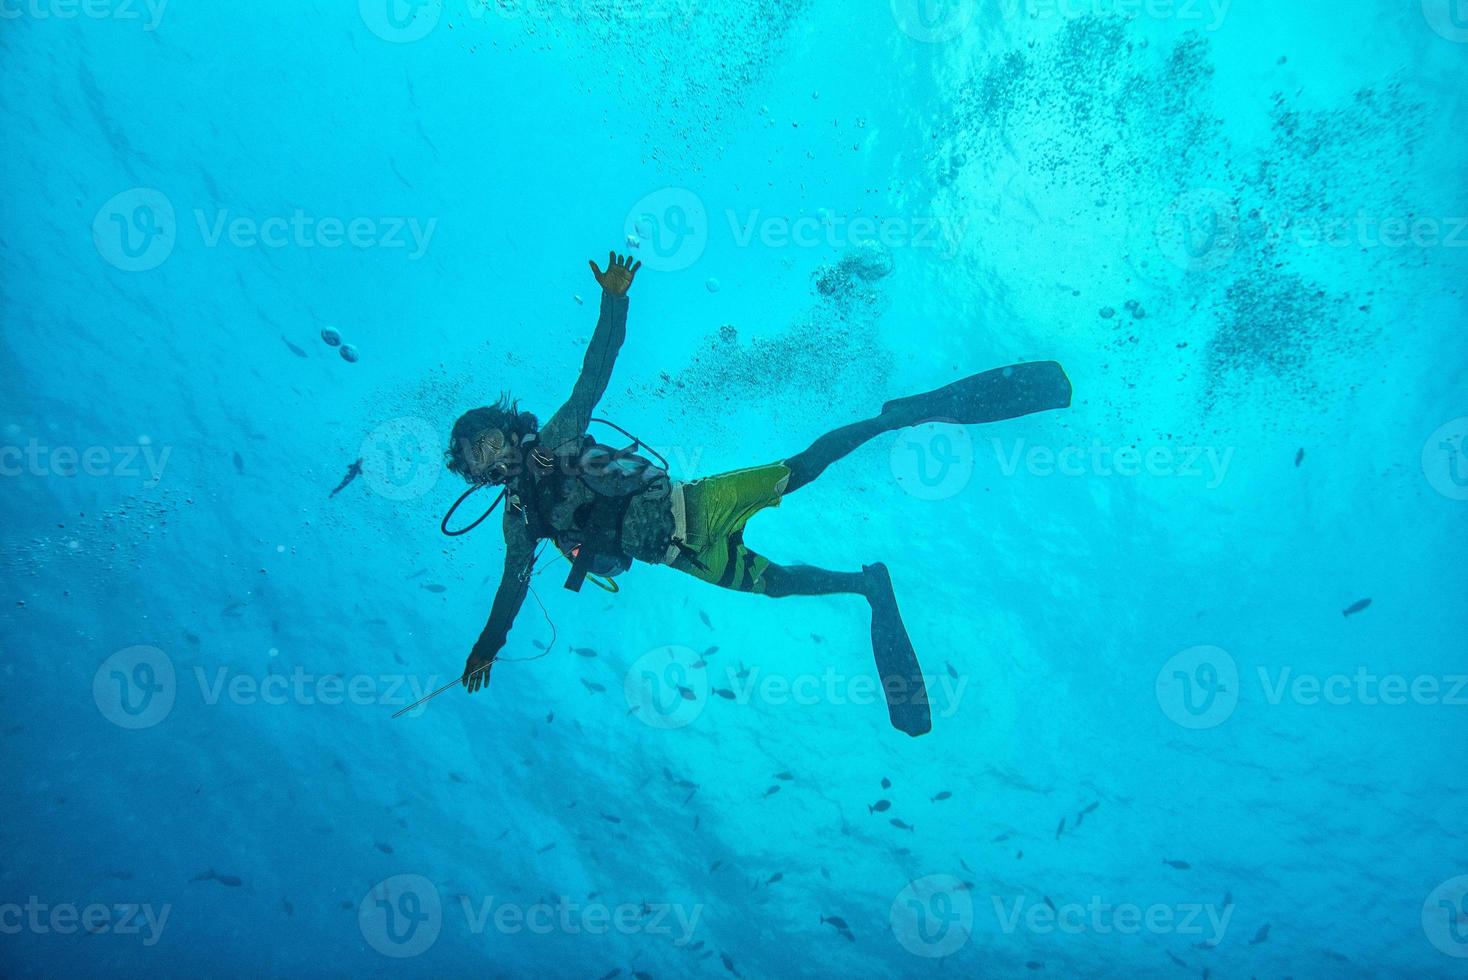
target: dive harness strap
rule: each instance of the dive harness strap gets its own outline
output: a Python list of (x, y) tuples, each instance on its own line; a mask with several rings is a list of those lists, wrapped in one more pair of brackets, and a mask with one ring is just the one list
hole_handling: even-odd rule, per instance
[(611, 528), (615, 529), (604, 550), (599, 550), (591, 546), (590, 542), (583, 541), (575, 550), (571, 571), (565, 583), (565, 589), (579, 593), (598, 555), (606, 554), (626, 560), (622, 544), (623, 536), (623, 521), (632, 501), (632, 495), (619, 498), (598, 497), (593, 505), (590, 526)]

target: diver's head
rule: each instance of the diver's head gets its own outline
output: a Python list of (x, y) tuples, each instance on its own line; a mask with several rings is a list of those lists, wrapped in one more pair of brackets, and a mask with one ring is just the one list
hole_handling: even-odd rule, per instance
[(519, 411), (518, 404), (507, 394), (502, 396), (496, 405), (478, 408), (465, 413), (455, 423), (446, 457), (447, 467), (471, 484), (505, 484), (521, 470), (520, 446), (525, 437), (537, 431), (538, 423), (533, 414)]

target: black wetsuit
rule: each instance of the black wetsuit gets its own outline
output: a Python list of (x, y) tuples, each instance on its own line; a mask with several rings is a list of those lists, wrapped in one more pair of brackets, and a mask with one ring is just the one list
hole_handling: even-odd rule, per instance
[[(543, 537), (574, 538), (590, 530), (579, 525), (590, 513), (597, 494), (581, 479), (555, 479), (549, 496), (528, 471), (513, 481), (502, 524), (506, 545), (505, 570), (486, 625), (474, 647), (473, 660), (490, 661), (502, 647), (527, 594), (538, 541)], [(603, 292), (598, 322), (584, 359), (582, 371), (567, 402), (554, 414), (535, 437), (536, 448), (563, 461), (580, 455), (593, 412), (608, 387), (617, 355), (625, 339), (629, 298)], [(674, 519), (668, 493), (653, 485), (629, 501), (620, 529), (620, 548), (632, 558), (649, 563), (663, 560), (672, 538)]]

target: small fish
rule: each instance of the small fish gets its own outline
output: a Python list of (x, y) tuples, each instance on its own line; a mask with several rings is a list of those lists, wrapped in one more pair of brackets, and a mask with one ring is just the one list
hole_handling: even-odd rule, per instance
[(1065, 818), (1061, 818), (1055, 833), (1055, 838), (1059, 839), (1065, 830), (1066, 824)]
[(594, 649), (587, 647), (572, 647), (571, 652), (579, 656), (587, 658), (596, 658), (598, 655)]
[(749, 668), (743, 665), (741, 660), (740, 669), (735, 676), (741, 680), (747, 678), (750, 672)]
[(713, 655), (719, 652), (720, 648), (718, 645), (712, 645), (705, 650), (703, 656), (708, 657)]
[(545, 854), (556, 847), (556, 843), (552, 842), (537, 850), (537, 854)]
[(881, 799), (874, 804), (868, 805), (869, 814), (873, 814), (877, 812), (885, 812), (891, 808), (891, 802), (885, 799)]
[(348, 910), (353, 908), (353, 903), (349, 900), (341, 900), (338, 907), (344, 910)]
[(1182, 967), (1187, 968), (1188, 964), (1170, 951), (1167, 951), (1167, 955), (1174, 964)]
[(712, 624), (709, 616), (705, 611), (699, 610), (699, 617), (706, 627), (712, 628)]
[(191, 881), (195, 882), (206, 881), (215, 881), (227, 887), (241, 887), (242, 881), (239, 877), (231, 875), (218, 875), (213, 870), (209, 870), (196, 875)]
[(701, 819), (700, 815), (695, 815), (692, 829), (696, 832), (699, 828)]
[(613, 980), (613, 978), (618, 977), (622, 972), (620, 968), (614, 968), (602, 976), (599, 980)]
[(592, 693), (601, 693), (606, 691), (605, 686), (599, 683), (582, 679), (582, 684)]
[(221, 615), (228, 618), (239, 618), (242, 614), (242, 610), (245, 609), (247, 604), (243, 602), (236, 602), (226, 607), (221, 611)]
[(1034, 971), (1043, 970), (1044, 968), (1044, 963), (1037, 961), (1027, 961), (1025, 965), (1027, 969)]
[(532, 645), (539, 649), (543, 651), (548, 651), (548, 648), (546, 644), (539, 640), (532, 640)]
[(773, 778), (784, 781), (790, 781), (794, 779), (793, 773), (788, 772), (782, 772), (775, 774)]
[(1342, 612), (1344, 617), (1349, 617), (1364, 611), (1372, 605), (1372, 599), (1366, 598), (1354, 603)]
[(332, 498), (336, 496), (357, 478), (363, 471), (363, 460), (359, 458), (358, 460), (349, 466), (344, 477), (334, 490), (328, 496)]
[(287, 916), (293, 916), (294, 912), (294, 906), (289, 900), (282, 900), (282, 908)]
[(1258, 945), (1268, 941), (1270, 929), (1270, 924), (1266, 923), (1259, 929), (1249, 943), (1251, 945)]
[(736, 969), (732, 960), (727, 953), (720, 952), (722, 962), (728, 972), (737, 977), (741, 976)]
[(1082, 810), (1081, 810), (1079, 815), (1083, 817), (1084, 816), (1094, 812), (1099, 808), (1099, 801), (1090, 804)]
[(634, 971), (632, 975), (635, 980), (653, 980), (653, 977), (648, 973), (644, 971)]
[(447, 587), (441, 584), (432, 583), (421, 586), (422, 589), (434, 594), (442, 594), (447, 592)]
[(692, 689), (679, 685), (677, 687), (681, 696), (684, 700), (693, 701), (697, 700), (697, 695)]
[(377, 842), (375, 845), (380, 852), (390, 855), (394, 853), (392, 847), (386, 843)]
[(720, 697), (725, 699), (734, 700), (736, 696), (734, 691), (727, 689), (720, 689), (716, 688), (713, 692)]
[(554, 722), (555, 716), (554, 710), (548, 713), (548, 714), (545, 720), (548, 724)]
[(234, 466), (238, 474), (244, 475), (245, 471), (245, 465), (243, 459), (239, 453), (235, 452), (232, 457)]
[(957, 671), (951, 663), (945, 662), (946, 668), (949, 676), (955, 679), (959, 679), (959, 675)]
[(702, 669), (707, 667), (707, 661), (703, 659), (698, 659), (691, 666), (692, 669)]
[(1164, 859), (1163, 864), (1177, 870), (1190, 870), (1191, 866), (1188, 862), (1177, 860)]
[(952, 792), (946, 791), (941, 791), (930, 799), (930, 802), (938, 802), (947, 800), (952, 797)]
[(1306, 453), (1304, 449), (1300, 447), (1295, 457), (1295, 467), (1299, 468), (1304, 460)]
[(767, 798), (779, 792), (780, 792), (781, 787), (777, 785), (772, 785), (763, 793), (763, 798)]
[(1047, 896), (1042, 896), (1045, 904), (1051, 911), (1058, 914), (1058, 909), (1052, 900)]
[(200, 640), (199, 636), (186, 630), (183, 635), (186, 640), (190, 645), (197, 646), (200, 644)]
[(680, 788), (690, 789), (694, 789), (698, 788), (698, 784), (682, 778), (675, 776), (664, 766), (663, 773), (667, 780)]
[(847, 931), (849, 928), (846, 922), (841, 918), (837, 916), (821, 916), (820, 920), (821, 924), (829, 924), (841, 931)]
[(457, 784), (466, 784), (470, 781), (460, 773), (451, 771), (449, 774), (450, 781)]
[(881, 786), (883, 790), (890, 789), (892, 784), (888, 778), (883, 777), (881, 781)]
[(819, 869), (824, 879), (829, 880), (832, 878), (828, 870), (823, 866)]
[(765, 883), (767, 886), (783, 880), (783, 872), (775, 872)]
[(897, 818), (894, 818), (888, 821), (893, 826), (903, 830), (911, 831), (915, 831), (915, 827)]
[(290, 341), (282, 334), (280, 338), (292, 353), (301, 358), (308, 358), (309, 356), (307, 352)]
[(623, 821), (619, 817), (603, 813), (599, 815), (606, 821), (615, 824), (619, 824)]
[(709, 866), (709, 873), (714, 873), (722, 867), (723, 863), (721, 860), (716, 860)]
[(1004, 842), (1008, 840), (1010, 836), (1007, 832), (994, 838), (991, 842), (997, 843)]
[(964, 870), (973, 873), (973, 870), (966, 863), (963, 859), (960, 859), (959, 863)]
[(1344, 963), (1349, 962), (1349, 958), (1343, 954), (1333, 950), (1327, 950), (1323, 952), (1326, 957), (1336, 961)]

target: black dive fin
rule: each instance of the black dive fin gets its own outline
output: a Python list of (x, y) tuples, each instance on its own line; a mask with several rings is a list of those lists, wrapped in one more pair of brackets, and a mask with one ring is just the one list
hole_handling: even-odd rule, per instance
[(1018, 364), (977, 374), (931, 392), (890, 401), (883, 406), (883, 413), (898, 413), (907, 426), (933, 420), (943, 420), (966, 424), (988, 423), (1069, 407), (1072, 399), (1072, 386), (1061, 365), (1053, 361)]
[(929, 732), (932, 726), (926, 686), (912, 645), (902, 620), (885, 566), (880, 563), (863, 568), (867, 574), (877, 579), (878, 583), (871, 600), (873, 610), (871, 631), (874, 656), (888, 704), (890, 718), (894, 727), (912, 737), (917, 737)]

